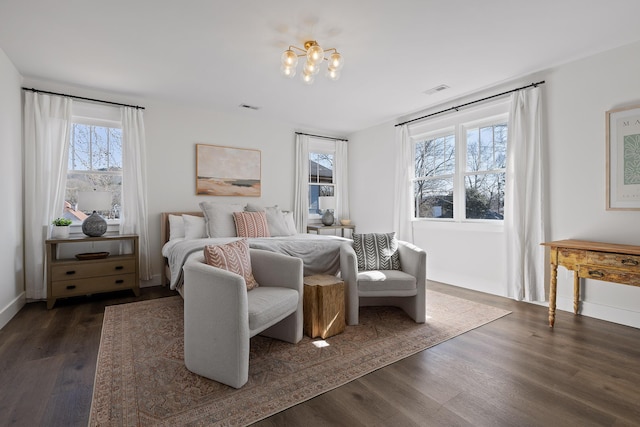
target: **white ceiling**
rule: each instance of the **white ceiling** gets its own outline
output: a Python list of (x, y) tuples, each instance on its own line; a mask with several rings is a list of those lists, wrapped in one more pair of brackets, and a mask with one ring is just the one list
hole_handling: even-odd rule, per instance
[[(126, 97), (157, 99), (191, 106), (252, 115), (290, 123), (299, 130), (322, 130), (339, 137), (529, 73), (640, 40), (640, 0), (397, 0), (393, 1), (337, 0), (235, 0), (231, 1), (199, 0), (0, 0), (0, 47), (24, 77), (105, 91)], [(280, 76), (280, 56), (289, 44), (301, 45), (307, 39), (315, 39), (323, 48), (336, 47), (346, 60), (340, 81), (330, 82), (320, 73), (311, 87), (303, 84), (297, 76), (292, 80)], [(443, 83), (451, 88), (430, 97), (424, 92)], [(258, 106), (259, 111), (240, 109), (239, 104)]]

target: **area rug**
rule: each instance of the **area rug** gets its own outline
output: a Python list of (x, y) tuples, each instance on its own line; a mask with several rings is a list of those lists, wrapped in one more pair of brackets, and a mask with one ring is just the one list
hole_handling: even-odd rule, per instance
[(294, 345), (259, 336), (252, 338), (248, 384), (238, 390), (193, 374), (185, 368), (183, 360), (183, 301), (179, 296), (106, 307), (105, 311), (89, 422), (90, 426), (224, 426), (247, 425), (340, 386), (366, 374), (506, 315), (508, 311), (432, 291), (427, 291), (427, 324), (415, 324), (402, 310), (391, 307), (361, 307), (359, 326), (347, 326), (342, 334), (322, 340), (305, 337), (299, 344)]

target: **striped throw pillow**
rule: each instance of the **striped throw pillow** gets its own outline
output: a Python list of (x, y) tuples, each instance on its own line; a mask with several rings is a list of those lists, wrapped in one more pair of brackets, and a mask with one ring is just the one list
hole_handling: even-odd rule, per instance
[(234, 212), (233, 215), (236, 227), (237, 237), (270, 237), (270, 234), (266, 217), (266, 213), (264, 211), (260, 212)]
[(259, 286), (252, 273), (252, 270), (249, 251), (249, 245), (245, 238), (240, 240), (231, 242), (226, 244), (205, 246), (204, 251), (205, 260), (208, 265), (226, 270), (244, 277), (248, 292), (249, 291)]
[(369, 270), (400, 270), (400, 261), (398, 251), (398, 243), (394, 232), (386, 233), (353, 234), (353, 247), (356, 254), (358, 269), (362, 271)]

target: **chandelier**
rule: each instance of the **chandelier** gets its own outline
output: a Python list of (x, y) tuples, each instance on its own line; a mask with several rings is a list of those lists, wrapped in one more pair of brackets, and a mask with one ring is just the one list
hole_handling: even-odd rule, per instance
[[(314, 80), (314, 76), (320, 71), (320, 66), (323, 61), (328, 61), (326, 75), (329, 79), (334, 81), (338, 79), (340, 75), (340, 71), (343, 66), (343, 59), (335, 47), (324, 50), (319, 46), (317, 42), (312, 40), (304, 42), (304, 49), (296, 46), (291, 45), (282, 55), (282, 63), (281, 70), (284, 76), (291, 78), (295, 76), (299, 57), (306, 57), (306, 61), (303, 67), (302, 76), (302, 80), (308, 84), (312, 84)], [(328, 58), (324, 55), (333, 52)]]

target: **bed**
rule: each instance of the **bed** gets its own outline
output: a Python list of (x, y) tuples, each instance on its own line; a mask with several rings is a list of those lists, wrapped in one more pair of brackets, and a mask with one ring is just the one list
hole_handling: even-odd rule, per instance
[[(190, 229), (188, 224), (196, 224), (200, 228), (202, 223), (208, 221), (204, 211), (192, 211), (188, 212), (161, 212), (161, 240), (163, 244), (162, 253), (165, 259), (165, 271), (166, 281), (172, 289), (181, 291), (183, 278), (182, 273), (182, 267), (189, 258), (201, 253), (206, 245), (222, 244), (241, 239), (241, 237), (226, 235), (216, 235), (213, 227), (211, 233), (217, 237), (204, 237), (199, 228), (195, 232)], [(351, 240), (333, 235), (306, 234), (294, 233), (292, 229), (288, 235), (279, 235), (271, 237), (255, 237), (246, 238), (251, 248), (267, 250), (301, 258), (303, 262), (305, 276), (317, 274), (336, 274), (339, 270), (340, 246)], [(181, 217), (186, 231), (179, 230), (180, 224)], [(217, 227), (211, 220), (206, 226)]]

